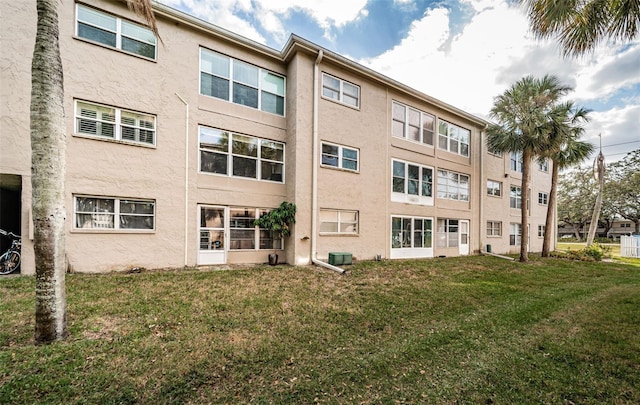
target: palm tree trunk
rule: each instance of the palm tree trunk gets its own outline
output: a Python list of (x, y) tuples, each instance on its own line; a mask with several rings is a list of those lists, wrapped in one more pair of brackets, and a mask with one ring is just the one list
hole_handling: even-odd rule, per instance
[(32, 63), (32, 84), (30, 114), (32, 161), (32, 207), (34, 226), (34, 243), (36, 275), (35, 330), (35, 343), (46, 343), (61, 339), (67, 336), (66, 314), (65, 272), (66, 268), (65, 253), (65, 224), (64, 185), (66, 158), (66, 133), (63, 102), (63, 73), (58, 41), (58, 21), (57, 6), (60, 0), (37, 0), (37, 30)]
[(586, 246), (590, 246), (593, 242), (597, 230), (599, 217), (602, 205), (602, 201), (604, 189), (604, 156), (601, 151), (597, 159), (599, 189), (594, 208), (587, 238), (586, 242)]
[(555, 215), (557, 196), (557, 187), (559, 171), (558, 164), (553, 161), (552, 168), (552, 178), (550, 194), (547, 208), (542, 253), (542, 257), (549, 257), (550, 255), (551, 237), (558, 231), (555, 228), (553, 218), (554, 220)]
[(531, 152), (525, 149), (523, 152), (522, 170), (521, 197), (521, 245), (519, 262), (528, 262), (528, 242), (529, 238), (528, 221), (528, 215), (529, 211), (528, 207), (529, 197), (530, 171), (532, 156)]

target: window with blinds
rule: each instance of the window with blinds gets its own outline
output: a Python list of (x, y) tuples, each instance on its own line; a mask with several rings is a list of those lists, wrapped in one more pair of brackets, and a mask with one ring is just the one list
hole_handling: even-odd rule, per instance
[(104, 138), (131, 143), (149, 145), (155, 145), (156, 139), (156, 117), (152, 115), (122, 109), (83, 101), (76, 101), (75, 110), (75, 134)]

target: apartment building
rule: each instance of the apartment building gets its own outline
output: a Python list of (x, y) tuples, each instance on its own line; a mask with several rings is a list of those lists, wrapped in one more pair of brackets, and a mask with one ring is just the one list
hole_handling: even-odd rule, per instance
[[(102, 272), (139, 266), (148, 268), (243, 263), (263, 263), (274, 249), (290, 264), (303, 265), (316, 260), (326, 261), (330, 252), (350, 252), (354, 259), (426, 258), (475, 254), (488, 248), (497, 253), (515, 253), (521, 248), (520, 208), (525, 205), (530, 219), (529, 251), (540, 251), (550, 183), (550, 163), (534, 166), (531, 191), (520, 191), (522, 156), (490, 154), (487, 150), (483, 131), (487, 122), (292, 34), (282, 51), (267, 47), (163, 5), (154, 4), (162, 43), (119, 1), (60, 2), (60, 46), (64, 70), (65, 110), (67, 129), (67, 171), (65, 188), (67, 213), (67, 252), (70, 268), (82, 272)], [(35, 273), (32, 238), (29, 122), (30, 66), (36, 23), (35, 3), (19, 2), (3, 6), (2, 42), (0, 156), (1, 227), (23, 235), (23, 274)], [(282, 241), (253, 226), (253, 219), (284, 201), (295, 203), (298, 211), (291, 236)]]

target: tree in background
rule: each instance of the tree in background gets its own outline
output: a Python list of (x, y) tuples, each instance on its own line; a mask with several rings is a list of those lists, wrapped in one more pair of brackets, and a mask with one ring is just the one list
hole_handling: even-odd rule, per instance
[(580, 240), (582, 239), (581, 230), (588, 224), (591, 219), (592, 215), (593, 202), (595, 201), (597, 184), (592, 172), (591, 167), (587, 169), (579, 169), (561, 174), (558, 186), (558, 222), (572, 227), (575, 237)]
[[(57, 7), (60, 0), (36, 0), (37, 28), (32, 63), (32, 82), (30, 112), (30, 129), (32, 156), (31, 180), (32, 184), (32, 206), (34, 233), (34, 246), (36, 274), (35, 331), (34, 337), (36, 344), (63, 339), (67, 336), (65, 275), (66, 265), (64, 183), (66, 168), (66, 131), (64, 107), (63, 70), (59, 46), (59, 24)], [(128, 6), (147, 21), (154, 33), (158, 35), (156, 23), (153, 13), (150, 0), (126, 0)]]
[[(553, 145), (551, 137), (553, 129), (549, 113), (556, 107), (559, 99), (570, 91), (571, 87), (562, 85), (555, 76), (546, 75), (542, 78), (535, 78), (531, 76), (526, 76), (515, 83), (501, 95), (496, 97), (489, 116), (497, 122), (489, 125), (487, 129), (487, 145), (489, 150), (505, 153), (516, 152), (522, 153), (522, 176), (521, 189), (524, 196), (528, 193), (530, 181), (530, 171), (532, 160), (546, 153)], [(527, 204), (522, 203), (521, 212), (521, 233), (520, 262), (528, 261), (527, 243), (528, 239), (528, 217)]]
[(551, 139), (553, 144), (543, 156), (552, 159), (552, 180), (546, 216), (542, 253), (542, 257), (549, 257), (551, 248), (551, 238), (557, 231), (554, 221), (554, 215), (557, 204), (557, 195), (559, 171), (580, 164), (592, 153), (593, 147), (590, 143), (579, 140), (584, 132), (583, 124), (589, 121), (588, 115), (589, 110), (576, 107), (573, 102), (569, 101), (558, 105), (550, 113), (552, 126)]
[(539, 38), (543, 39), (556, 37), (565, 56), (571, 55), (578, 56), (594, 50), (597, 45), (604, 40), (631, 41), (637, 37), (640, 29), (640, 1), (636, 0), (568, 0), (564, 1), (550, 0), (520, 0), (525, 4), (533, 33)]
[(607, 196), (615, 211), (618, 215), (633, 222), (635, 226), (634, 231), (635, 234), (640, 234), (640, 148), (629, 153), (621, 160), (610, 165), (609, 187), (607, 187)]

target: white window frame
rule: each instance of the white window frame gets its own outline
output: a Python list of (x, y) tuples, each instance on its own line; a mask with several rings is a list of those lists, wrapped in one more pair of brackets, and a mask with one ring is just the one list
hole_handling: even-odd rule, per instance
[[(437, 197), (440, 199), (446, 199), (458, 201), (469, 202), (470, 200), (470, 184), (471, 180), (468, 174), (459, 173), (442, 169), (438, 169), (437, 174)], [(461, 180), (466, 177), (466, 188), (462, 186)]]
[[(457, 219), (439, 218), (437, 221), (437, 242), (436, 246), (439, 248), (458, 248), (460, 245), (460, 224), (461, 220)], [(454, 228), (457, 231), (453, 231)]]
[[(432, 217), (409, 216), (399, 215), (392, 215), (390, 227), (391, 232), (390, 239), (391, 259), (402, 258), (410, 258), (433, 257), (434, 241), (434, 221)], [(427, 243), (419, 243), (424, 246), (416, 246), (415, 240), (419, 239), (415, 236), (418, 235), (421, 242), (427, 241)], [(420, 222), (421, 230), (416, 226)], [(397, 226), (399, 220), (400, 227)], [(430, 246), (425, 246), (428, 242)]]
[(515, 209), (522, 209), (522, 195), (521, 186), (511, 185), (510, 188), (510, 208)]
[[(235, 59), (225, 55), (200, 46), (199, 63), (199, 94), (209, 97), (239, 105), (282, 117), (286, 117), (286, 78), (285, 76), (249, 63), (241, 60)], [(203, 93), (202, 84), (202, 75), (204, 74), (222, 79), (228, 82), (228, 97), (224, 98), (213, 95)], [(203, 53), (208, 53), (215, 57), (224, 59), (228, 61), (228, 69), (226, 76), (221, 76), (212, 71), (203, 71)], [(257, 107), (234, 101), (234, 84), (238, 84), (242, 86), (252, 88), (257, 91)], [(249, 83), (243, 80), (239, 77), (234, 77), (234, 65), (238, 63), (238, 68), (246, 66), (257, 69), (257, 83)], [(267, 104), (263, 102), (263, 93), (282, 99), (282, 114), (276, 111), (272, 111), (265, 109)], [(265, 78), (271, 76), (282, 79), (282, 90), (279, 92), (275, 92), (265, 84)]]
[(544, 236), (545, 229), (545, 225), (538, 225), (538, 238), (543, 238)]
[[(269, 238), (263, 238), (263, 236), (270, 232), (265, 229), (256, 226), (250, 227), (234, 226), (234, 220), (233, 211), (244, 211), (247, 216), (238, 218), (248, 219), (252, 221), (268, 213), (271, 209), (263, 208), (242, 207), (234, 206), (230, 206), (227, 214), (229, 223), (228, 227), (229, 231), (228, 244), (228, 250), (235, 252), (244, 251), (279, 250), (283, 250), (283, 239), (278, 240), (271, 234)], [(245, 231), (251, 234), (251, 239), (246, 239), (234, 237), (234, 231)], [(237, 243), (243, 240), (251, 240), (253, 247), (249, 248), (234, 247)], [(272, 241), (273, 245), (263, 247), (263, 240), (268, 240)]]
[[(360, 86), (324, 72), (322, 74), (322, 98), (338, 102), (352, 108), (360, 109), (361, 90)], [(332, 86), (325, 78), (329, 78), (339, 82), (337, 88)], [(357, 94), (355, 97), (345, 92), (345, 89), (348, 89), (351, 88), (355, 90)], [(355, 104), (348, 102), (349, 99), (355, 99)]]
[(538, 203), (545, 206), (548, 205), (548, 193), (544, 192), (539, 192), (538, 195)]
[[(127, 198), (123, 198), (106, 196), (86, 195), (79, 194), (73, 196), (73, 216), (74, 214), (73, 227), (74, 231), (95, 232), (151, 233), (155, 232), (156, 218), (156, 201), (151, 199)], [(96, 206), (94, 210), (90, 211), (78, 211), (78, 199), (92, 199), (109, 201), (113, 201), (113, 211), (102, 209)], [(121, 227), (121, 221), (124, 217), (143, 217), (152, 219), (152, 228), (133, 228)], [(153, 209), (153, 213), (136, 213), (122, 212), (122, 205), (127, 203), (136, 204), (151, 204)], [(80, 216), (87, 216), (91, 216), (90, 221), (82, 221), (84, 226), (79, 226), (80, 220)]]
[[(240, 179), (244, 179), (270, 182), (280, 184), (285, 184), (285, 172), (286, 168), (285, 157), (286, 156), (285, 143), (281, 142), (233, 132), (206, 126), (198, 126), (198, 136), (199, 140), (198, 145), (199, 150), (198, 159), (198, 172), (202, 174), (230, 177)], [(226, 156), (226, 173), (218, 173), (211, 171), (202, 170), (202, 153), (210, 153)], [(256, 160), (256, 176), (252, 177), (236, 175), (233, 174), (234, 167), (233, 166), (234, 157), (245, 159)], [(256, 144), (256, 156), (252, 156), (233, 153), (234, 137), (254, 139)], [(208, 135), (214, 136), (218, 135), (222, 135), (227, 134), (228, 138), (226, 151), (212, 147), (202, 146), (201, 137)], [(281, 180), (263, 179), (262, 163), (281, 165)], [(282, 161), (269, 159), (263, 157), (262, 149), (265, 145), (272, 144), (281, 146), (282, 152)], [(203, 134), (203, 131), (210, 131), (209, 134)]]
[(497, 181), (488, 179), (487, 182), (487, 195), (495, 197), (502, 197), (502, 182)]
[[(353, 172), (359, 172), (360, 166), (359, 154), (360, 155), (359, 149), (328, 142), (322, 142), (321, 147), (321, 167), (340, 169)], [(338, 148), (337, 154), (325, 153), (324, 149), (325, 145), (331, 147)], [(356, 157), (353, 159), (345, 157), (345, 152), (355, 152)], [(356, 168), (345, 167), (345, 163), (351, 161), (355, 161)], [(331, 162), (335, 158), (335, 165)]]
[(489, 220), (491, 221), (487, 221), (487, 236), (490, 237), (501, 237), (502, 235), (502, 222), (500, 221), (493, 221)]
[[(157, 123), (157, 117), (152, 114), (134, 111), (88, 101), (76, 99), (74, 103), (74, 135), (79, 136), (111, 141), (115, 141), (139, 146), (152, 147), (156, 147)], [(82, 132), (81, 126), (81, 121), (88, 121), (96, 123), (96, 128), (100, 127), (105, 124), (114, 125), (113, 137), (96, 133)], [(80, 104), (97, 107), (97, 110), (102, 109), (109, 109), (113, 110), (113, 121), (104, 120), (104, 117), (92, 117), (82, 114)], [(138, 140), (134, 140), (123, 138), (124, 128), (133, 130)], [(123, 116), (134, 115), (139, 117), (134, 124), (123, 122)], [(153, 138), (152, 142), (139, 141), (142, 139), (142, 131), (149, 132)], [(143, 126), (143, 122), (151, 124), (153, 126)], [(149, 118), (153, 121), (151, 122), (140, 118)]]
[(511, 246), (520, 246), (522, 242), (522, 227), (520, 223), (510, 223), (509, 244)]
[[(430, 206), (434, 206), (434, 168), (398, 159), (391, 159), (391, 201), (398, 202), (423, 205)], [(410, 181), (417, 181), (417, 194), (409, 194), (409, 185)], [(395, 179), (403, 179), (403, 192), (395, 191)], [(418, 169), (418, 179), (409, 179), (410, 166)], [(396, 175), (395, 169), (396, 165), (403, 165), (403, 173), (402, 177)], [(425, 173), (430, 172), (430, 182), (425, 182)], [(431, 192), (427, 195), (423, 195), (425, 188)]]
[(523, 169), (523, 156), (521, 152), (510, 152), (510, 170), (513, 171), (517, 172), (522, 173)]
[[(321, 208), (319, 214), (319, 231), (320, 235), (359, 235), (359, 211), (355, 210), (329, 209)], [(325, 229), (328, 224), (333, 230), (329, 231)]]
[(538, 162), (538, 169), (543, 172), (547, 173), (548, 171), (549, 162), (548, 159), (543, 159), (545, 160), (541, 163), (542, 162)]
[[(434, 145), (436, 134), (436, 130), (435, 126), (437, 121), (435, 115), (427, 113), (402, 103), (396, 101), (392, 101), (392, 125), (391, 132), (394, 137), (403, 139), (423, 145), (433, 147)], [(410, 115), (412, 114), (418, 114), (418, 124), (417, 128), (419, 136), (419, 140), (409, 136), (410, 130), (412, 128), (416, 128), (416, 126), (410, 123)], [(405, 111), (401, 120), (397, 119), (395, 115), (396, 108), (401, 108)], [(402, 125), (402, 136), (399, 136), (396, 132), (395, 127), (400, 128), (396, 125)], [(425, 125), (429, 119), (429, 117), (432, 125), (431, 129), (425, 128)], [(430, 132), (431, 140), (429, 141), (427, 134)]]
[[(82, 40), (124, 52), (135, 56), (150, 60), (157, 60), (157, 40), (152, 30), (141, 24), (115, 16), (115, 15), (81, 4), (76, 4), (75, 25), (75, 36)], [(80, 23), (103, 31), (110, 32), (116, 36), (116, 42), (115, 46), (94, 40), (86, 37), (80, 36), (79, 31), (79, 27)], [(109, 18), (115, 20), (115, 31), (92, 23), (88, 21), (80, 21), (80, 12), (81, 8), (93, 13), (101, 14), (103, 18)], [(122, 37), (148, 45), (153, 46), (154, 52), (153, 57), (148, 56), (122, 48)], [(154, 40), (148, 40), (130, 35), (124, 34), (123, 25), (128, 24), (141, 31), (145, 32)]]
[[(465, 157), (469, 157), (471, 152), (470, 149), (471, 131), (467, 129), (441, 119), (438, 119), (438, 148), (445, 151)], [(454, 145), (457, 145), (457, 150), (455, 150)], [(466, 153), (463, 152), (466, 148)], [(467, 148), (463, 147), (464, 144)], [(465, 139), (465, 134), (466, 136), (466, 142)]]

